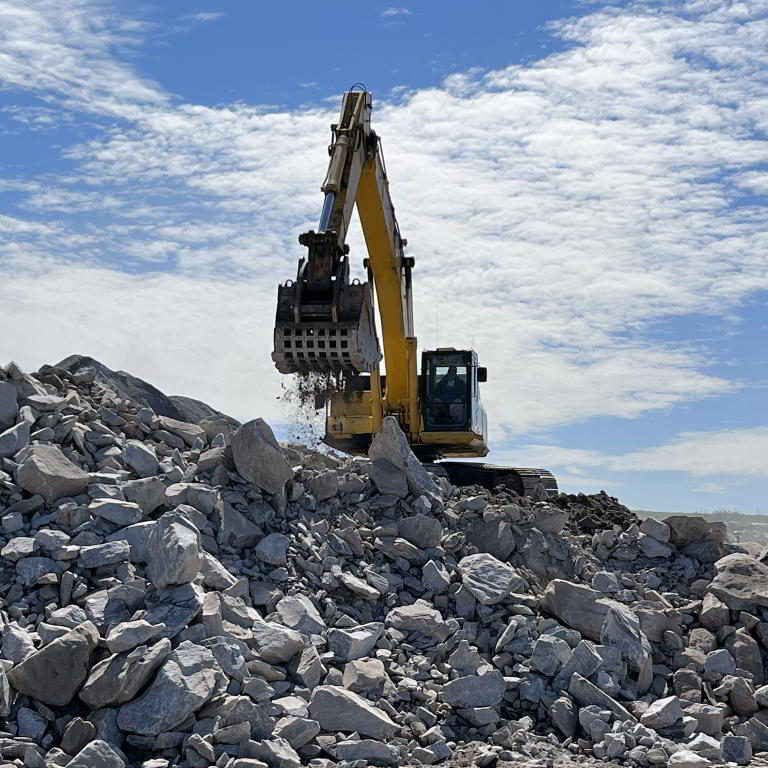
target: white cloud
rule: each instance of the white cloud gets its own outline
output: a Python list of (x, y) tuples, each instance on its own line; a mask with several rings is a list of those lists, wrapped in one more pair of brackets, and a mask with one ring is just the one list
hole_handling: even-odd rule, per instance
[(224, 16), (224, 12), (208, 12), (203, 11), (185, 15), (180, 17), (180, 20), (185, 21), (191, 21), (201, 23), (218, 20)]
[(723, 494), (727, 489), (720, 483), (714, 482), (704, 482), (690, 489), (696, 493), (716, 494)]
[[(440, 345), (475, 345), (491, 376), (483, 392), (496, 438), (604, 416), (634, 417), (736, 389), (740, 384), (711, 373), (709, 355), (690, 343), (660, 343), (651, 325), (691, 313), (729, 314), (743, 297), (768, 287), (766, 212), (757, 206), (730, 207), (734, 190), (760, 189), (766, 159), (763, 54), (767, 22), (756, 13), (747, 25), (738, 14), (698, 4), (685, 12), (606, 9), (556, 25), (573, 47), (534, 63), (490, 72), (470, 70), (434, 88), (404, 91), (391, 104), (378, 99), (373, 119), (384, 146), (398, 218), (416, 261), (415, 283), (417, 326), (423, 346), (433, 347), (434, 306), (440, 306)], [(337, 119), (337, 105), (292, 110), (237, 104), (219, 107), (177, 102), (159, 85), (144, 78), (120, 56), (120, 46), (139, 44), (137, 27), (94, 2), (17, 4), (0, 0), (0, 81), (7, 90), (38, 94), (50, 108), (109, 118), (91, 139), (62, 150), (75, 169), (69, 179), (41, 178), (8, 182), (35, 221), (12, 217), (15, 234), (0, 252), (0, 321), (14, 339), (13, 353), (35, 366), (78, 350), (152, 380), (166, 390), (205, 398), (239, 416), (260, 413), (275, 420), (279, 379), (268, 368), (276, 283), (293, 277), (301, 250), (295, 235), (317, 224), (329, 123)], [(65, 319), (63, 333), (47, 333), (36, 296), (42, 293)], [(358, 270), (362, 262), (363, 240), (356, 224), (349, 237)], [(573, 460), (573, 467), (607, 466), (599, 453), (592, 465)], [(142, 278), (122, 271), (155, 269)]]
[(382, 11), (380, 15), (383, 17), (393, 17), (398, 16), (411, 15), (410, 9), (403, 7), (389, 7)]

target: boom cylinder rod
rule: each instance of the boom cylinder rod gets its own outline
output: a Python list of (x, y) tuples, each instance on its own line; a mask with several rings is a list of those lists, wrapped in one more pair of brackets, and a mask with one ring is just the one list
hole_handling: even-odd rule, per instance
[(330, 191), (325, 193), (324, 201), (318, 228), (319, 232), (322, 232), (326, 230), (328, 226), (333, 208), (336, 196), (334, 192)]

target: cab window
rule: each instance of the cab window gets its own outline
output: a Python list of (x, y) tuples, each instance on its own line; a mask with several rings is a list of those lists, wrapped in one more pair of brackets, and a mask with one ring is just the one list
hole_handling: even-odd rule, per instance
[(425, 419), (427, 428), (441, 428), (454, 429), (465, 428), (468, 419), (470, 387), (469, 370), (463, 355), (449, 355), (441, 358), (427, 360), (427, 370), (423, 371), (426, 386)]

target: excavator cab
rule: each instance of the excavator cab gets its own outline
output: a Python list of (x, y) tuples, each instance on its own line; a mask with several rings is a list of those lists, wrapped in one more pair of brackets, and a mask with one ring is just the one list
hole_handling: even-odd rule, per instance
[(487, 380), (487, 370), (479, 365), (475, 351), (445, 348), (422, 352), (421, 397), (424, 432), (473, 432), (486, 435), (486, 415), (480, 400), (479, 384)]

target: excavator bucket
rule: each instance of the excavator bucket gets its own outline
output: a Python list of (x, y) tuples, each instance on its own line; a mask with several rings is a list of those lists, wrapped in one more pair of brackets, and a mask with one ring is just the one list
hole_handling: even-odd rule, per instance
[(312, 261), (302, 258), (299, 263), (297, 279), (279, 286), (272, 358), (279, 372), (283, 374), (321, 372), (358, 374), (373, 371), (382, 356), (375, 328), (373, 301), (369, 283), (349, 282), (347, 257), (343, 255), (336, 263), (333, 276), (312, 274)]

